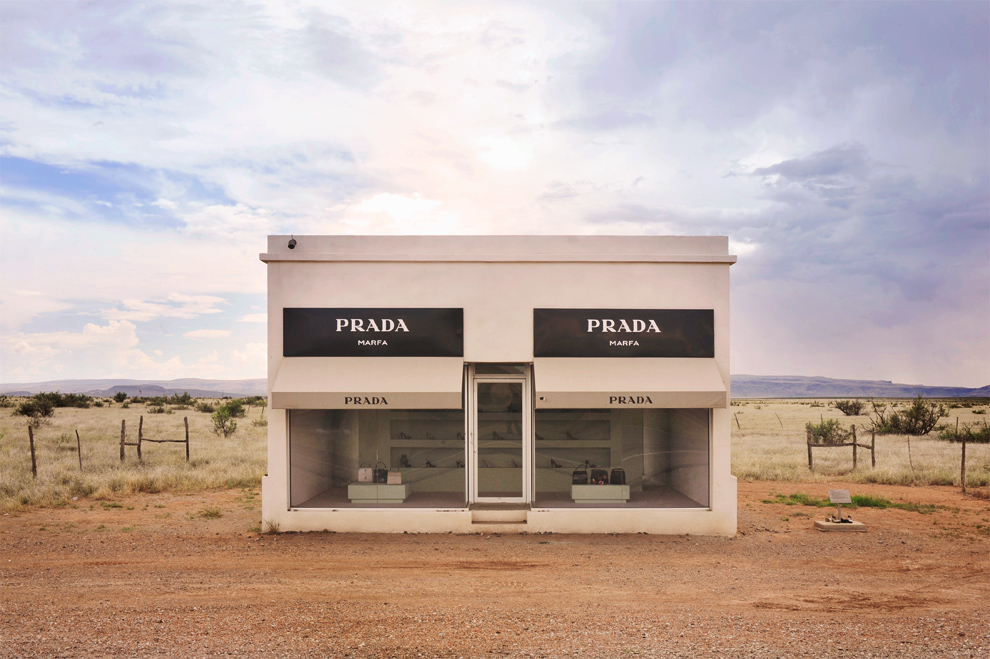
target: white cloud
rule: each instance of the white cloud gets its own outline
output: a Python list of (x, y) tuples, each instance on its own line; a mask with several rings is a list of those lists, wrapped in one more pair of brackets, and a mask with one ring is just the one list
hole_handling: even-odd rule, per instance
[(203, 329), (199, 330), (186, 331), (182, 336), (189, 338), (197, 338), (216, 339), (229, 337), (232, 333), (228, 330)]
[(248, 343), (243, 350), (232, 350), (230, 353), (230, 360), (233, 365), (243, 368), (246, 372), (265, 373), (267, 368), (267, 361), (268, 357), (267, 344), (261, 343)]
[[(265, 343), (246, 343), (243, 349), (231, 349), (226, 360), (219, 360), (215, 350), (199, 359), (185, 360), (178, 354), (167, 355), (160, 348), (148, 351), (141, 348), (136, 325), (127, 320), (110, 320), (104, 325), (89, 323), (79, 332), (8, 332), (0, 335), (0, 361), (3, 365), (2, 379), (5, 383), (43, 381), (59, 374), (74, 378), (134, 378), (167, 379), (180, 377), (227, 378), (233, 379), (255, 377), (264, 372), (267, 356)], [(208, 331), (188, 333), (215, 339), (221, 335)]]
[(239, 322), (254, 323), (267, 323), (267, 313), (257, 313), (255, 314), (247, 314), (238, 319)]
[(124, 310), (113, 308), (103, 312), (105, 317), (119, 320), (146, 321), (164, 317), (191, 319), (204, 314), (211, 314), (222, 313), (221, 309), (215, 307), (219, 304), (226, 304), (226, 300), (221, 297), (205, 295), (191, 295), (174, 293), (163, 299), (153, 300), (126, 299), (122, 301)]
[(532, 154), (530, 150), (514, 140), (502, 136), (478, 139), (481, 159), (495, 169), (513, 170), (523, 169), (532, 161)]

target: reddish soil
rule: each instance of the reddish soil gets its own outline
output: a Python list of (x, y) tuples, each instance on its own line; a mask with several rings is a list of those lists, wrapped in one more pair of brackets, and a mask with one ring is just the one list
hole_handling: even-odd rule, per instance
[(825, 485), (739, 483), (739, 535), (734, 538), (640, 535), (616, 536), (532, 535), (436, 535), (258, 534), (259, 502), (242, 490), (182, 496), (142, 495), (113, 502), (77, 501), (78, 508), (40, 509), (0, 516), (0, 656), (7, 657), (238, 657), (913, 657), (986, 657), (990, 655), (990, 511), (987, 500), (963, 496), (956, 489), (831, 484), (859, 493), (936, 506), (934, 512), (860, 508), (851, 514), (869, 527), (866, 534), (828, 534), (813, 530), (813, 519), (824, 519), (830, 510), (762, 502), (780, 492), (827, 496)]

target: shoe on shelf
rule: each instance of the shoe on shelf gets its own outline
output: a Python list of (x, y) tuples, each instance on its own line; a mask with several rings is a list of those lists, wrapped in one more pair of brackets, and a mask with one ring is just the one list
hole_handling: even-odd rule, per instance
[(464, 462), (463, 461), (458, 459), (458, 460), (455, 461), (456, 467), (461, 468), (465, 467), (464, 466)]
[(555, 459), (551, 458), (550, 463), (551, 461), (551, 468), (560, 468), (563, 466), (559, 463), (557, 463)]
[(425, 462), (425, 466), (428, 468), (436, 468), (436, 465), (432, 464), (431, 461), (427, 460)]
[(400, 457), (400, 467), (405, 468), (411, 468), (411, 465), (406, 454), (402, 454)]

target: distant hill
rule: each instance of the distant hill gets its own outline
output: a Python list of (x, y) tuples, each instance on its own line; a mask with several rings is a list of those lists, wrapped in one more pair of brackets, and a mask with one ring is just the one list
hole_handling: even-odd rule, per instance
[(154, 380), (102, 379), (61, 380), (31, 383), (0, 384), (0, 394), (13, 395), (31, 395), (42, 392), (55, 391), (63, 393), (80, 393), (92, 396), (112, 396), (121, 390), (131, 396), (156, 396), (188, 393), (195, 397), (218, 397), (222, 395), (236, 397), (267, 395), (267, 379), (263, 378), (240, 380), (210, 380), (191, 378), (184, 378), (166, 381)]
[(928, 397), (990, 397), (990, 385), (978, 388), (972, 388), (902, 384), (884, 381), (837, 379), (822, 377), (732, 375), (731, 390), (733, 398), (746, 398), (859, 397), (900, 398), (921, 396)]
[[(884, 381), (871, 381), (799, 376), (772, 376), (732, 375), (732, 395), (736, 398), (875, 397), (897, 398), (921, 396), (930, 397), (990, 397), (990, 385), (978, 388), (948, 387), (901, 384)], [(62, 380), (32, 383), (19, 383), (0, 385), (0, 394), (15, 395), (31, 395), (44, 391), (58, 391), (64, 393), (82, 393), (93, 396), (111, 396), (120, 390), (131, 396), (156, 396), (186, 392), (195, 397), (216, 397), (222, 395), (237, 397), (267, 394), (267, 380), (263, 378), (240, 380), (210, 380), (186, 378), (167, 381), (112, 379), (86, 380)]]

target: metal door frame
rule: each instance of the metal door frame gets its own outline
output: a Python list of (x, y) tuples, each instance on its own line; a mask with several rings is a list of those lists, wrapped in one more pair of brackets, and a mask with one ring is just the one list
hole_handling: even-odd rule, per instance
[[(467, 407), (468, 443), (466, 474), (468, 478), (469, 503), (509, 503), (514, 504), (529, 503), (533, 501), (535, 472), (534, 467), (535, 449), (533, 439), (532, 421), (533, 417), (532, 404), (532, 366), (527, 364), (523, 374), (490, 374), (476, 375), (474, 363), (468, 365)], [(477, 384), (493, 382), (510, 382), (523, 384), (521, 417), (522, 435), (522, 494), (518, 497), (478, 497), (478, 470), (479, 466), (477, 426)]]

